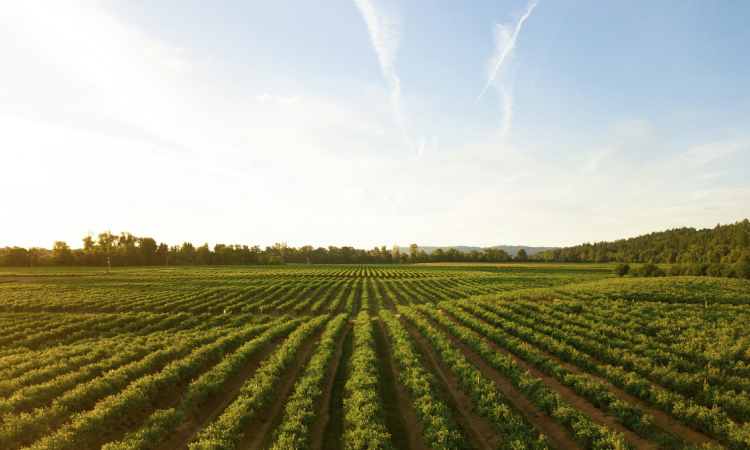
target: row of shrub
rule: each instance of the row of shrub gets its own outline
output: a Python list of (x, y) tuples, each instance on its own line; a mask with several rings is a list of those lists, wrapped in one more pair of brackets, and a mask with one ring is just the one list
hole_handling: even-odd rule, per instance
[(338, 339), (346, 325), (348, 316), (342, 313), (329, 322), (311, 359), (307, 365), (304, 372), (295, 384), (294, 391), (285, 406), (283, 419), (280, 425), (274, 431), (274, 443), (270, 448), (274, 450), (300, 450), (307, 449), (310, 435), (310, 427), (314, 425), (319, 404), (323, 394), (321, 386), (329, 370), (330, 363), (338, 346)]
[[(494, 324), (510, 334), (541, 346), (542, 342), (532, 337), (536, 334), (528, 331), (533, 330), (558, 339), (559, 345), (545, 348), (545, 350), (578, 367), (604, 379), (633, 396), (641, 399), (648, 405), (661, 410), (694, 429), (716, 438), (721, 443), (734, 450), (750, 450), (750, 426), (734, 422), (722, 407), (698, 405), (692, 395), (684, 395), (662, 388), (651, 375), (652, 364), (645, 364), (642, 358), (636, 364), (620, 350), (611, 348), (603, 342), (596, 342), (589, 336), (583, 337), (561, 330), (561, 323), (552, 321), (546, 316), (540, 315), (536, 317), (536, 321), (515, 317), (512, 311), (501, 307), (499, 303), (479, 302), (477, 306), (501, 316), (506, 320)], [(523, 324), (527, 330), (523, 331), (519, 324)], [(665, 372), (674, 372), (669, 367)]]
[(200, 433), (196, 441), (190, 444), (190, 450), (227, 450), (234, 449), (244, 436), (245, 429), (258, 412), (273, 399), (277, 386), (281, 380), (282, 376), (296, 361), (298, 353), (304, 342), (328, 321), (329, 315), (316, 317), (298, 328), (290, 334), (286, 341), (264, 360), (251, 379), (246, 381), (235, 400), (229, 405), (219, 417)]
[(394, 359), (400, 370), (399, 380), (413, 401), (412, 410), (416, 419), (420, 421), (423, 440), (427, 447), (434, 450), (468, 449), (468, 444), (452, 422), (450, 409), (441, 398), (439, 392), (438, 382), (435, 376), (425, 368), (408, 332), (402, 323), (396, 318), (392, 312), (381, 308), (380, 317), (385, 325), (389, 337)]
[(478, 319), (447, 302), (440, 302), (439, 307), (450, 314), (465, 325), (488, 338), (492, 341), (523, 360), (543, 373), (556, 379), (563, 385), (571, 389), (580, 396), (617, 419), (625, 426), (639, 433), (644, 434), (652, 430), (652, 417), (644, 413), (641, 408), (619, 400), (606, 384), (596, 381), (588, 373), (577, 374), (525, 343), (506, 334), (493, 325), (502, 320), (499, 316), (486, 311), (469, 302), (459, 302), (462, 308), (481, 318), (484, 322)]
[(581, 448), (588, 450), (620, 450), (628, 448), (628, 444), (623, 434), (612, 430), (605, 426), (596, 424), (580, 410), (567, 403), (558, 392), (546, 386), (542, 380), (521, 369), (513, 358), (493, 349), (482, 339), (466, 327), (455, 322), (433, 307), (420, 305), (416, 309), (428, 316), (447, 331), (464, 343), (492, 367), (508, 379), (512, 385), (530, 401), (536, 404), (540, 411), (548, 415), (570, 433)]
[(416, 310), (410, 307), (398, 306), (398, 311), (404, 319), (413, 325), (430, 344), (444, 366), (449, 367), (458, 384), (460, 390), (471, 398), (473, 409), (477, 414), (485, 418), (499, 436), (503, 436), (503, 442), (498, 448), (505, 450), (547, 450), (551, 448), (546, 436), (526, 427), (521, 416), (512, 410), (506, 396), (500, 391), (492, 380), (486, 377), (446, 335), (433, 326)]
[(378, 449), (394, 449), (391, 436), (385, 424), (385, 411), (379, 396), (379, 382), (377, 370), (377, 360), (372, 325), (367, 304), (363, 302), (363, 306), (357, 316), (354, 328), (354, 350), (349, 365), (349, 377), (345, 386), (347, 394), (343, 404), (344, 416), (344, 433), (342, 437), (343, 448), (349, 450)]
[(164, 440), (187, 418), (195, 416), (208, 401), (220, 393), (231, 378), (237, 375), (250, 359), (264, 350), (273, 341), (291, 332), (308, 318), (290, 320), (286, 316), (276, 321), (264, 332), (253, 339), (246, 342), (235, 351), (224, 357), (222, 361), (190, 383), (188, 390), (176, 406), (168, 409), (159, 409), (149, 416), (138, 430), (126, 434), (122, 440), (110, 443), (104, 446), (104, 450), (141, 450), (150, 449), (160, 442)]
[(734, 264), (715, 263), (709, 264), (705, 263), (689, 264), (682, 265), (680, 264), (671, 265), (668, 269), (660, 268), (656, 264), (648, 263), (636, 268), (632, 268), (627, 264), (618, 264), (613, 268), (613, 273), (619, 277), (629, 275), (632, 277), (653, 277), (676, 276), (703, 276), (733, 278), (750, 279), (750, 262), (746, 261), (742, 261)]

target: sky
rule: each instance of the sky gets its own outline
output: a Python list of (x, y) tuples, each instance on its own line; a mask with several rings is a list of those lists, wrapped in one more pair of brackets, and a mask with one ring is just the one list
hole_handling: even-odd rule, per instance
[(677, 227), (705, 228), (750, 218), (750, 2), (542, 0), (523, 1), (389, 0), (248, 1), (85, 0), (0, 0), (0, 246), (50, 247), (59, 239), (78, 249), (87, 232), (127, 232), (167, 243), (272, 245), (284, 241), (290, 246), (473, 245), (563, 246), (624, 238)]

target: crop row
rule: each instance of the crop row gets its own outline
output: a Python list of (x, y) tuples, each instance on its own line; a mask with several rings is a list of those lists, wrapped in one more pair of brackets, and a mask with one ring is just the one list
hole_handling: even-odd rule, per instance
[(186, 393), (175, 407), (158, 410), (149, 416), (137, 431), (126, 434), (121, 441), (106, 444), (103, 448), (109, 450), (143, 450), (152, 448), (167, 437), (188, 417), (195, 416), (210, 399), (220, 393), (230, 379), (238, 374), (252, 357), (260, 353), (275, 340), (291, 332), (307, 319), (279, 320), (263, 333), (257, 337), (245, 343), (215, 366), (190, 383)]
[(537, 405), (541, 411), (547, 414), (571, 433), (579, 446), (584, 449), (600, 449), (627, 448), (627, 443), (623, 435), (603, 426), (595, 424), (589, 417), (565, 401), (559, 393), (547, 387), (541, 379), (535, 378), (528, 372), (521, 369), (513, 358), (495, 351), (485, 342), (467, 328), (451, 320), (433, 308), (427, 307), (419, 307), (420, 311), (428, 316), (479, 355), (482, 359), (508, 379), (514, 387), (528, 399)]
[(197, 441), (190, 444), (190, 449), (233, 449), (244, 436), (244, 430), (250, 421), (273, 397), (275, 389), (283, 374), (296, 360), (298, 351), (306, 340), (316, 331), (327, 323), (330, 316), (320, 316), (310, 320), (289, 335), (286, 341), (265, 360), (261, 364), (251, 379), (247, 380), (232, 403), (228, 406), (220, 416), (198, 435)]
[(285, 406), (283, 420), (274, 432), (274, 442), (271, 447), (272, 450), (307, 449), (310, 435), (310, 427), (314, 424), (316, 412), (322, 396), (322, 383), (328, 373), (331, 360), (338, 347), (337, 341), (347, 322), (348, 315), (342, 313), (329, 322), (321, 338), (317, 348), (300, 379), (296, 383), (293, 392)]
[(204, 366), (226, 351), (238, 345), (245, 340), (267, 329), (269, 325), (252, 325), (227, 335), (223, 329), (203, 333), (196, 337), (179, 342), (151, 354), (143, 359), (121, 367), (89, 382), (80, 384), (54, 400), (50, 406), (37, 409), (28, 414), (24, 413), (5, 421), (0, 429), (0, 448), (15, 448), (20, 442), (36, 439), (50, 428), (59, 427), (56, 431), (33, 443), (31, 448), (40, 449), (48, 448), (69, 449), (83, 448), (86, 444), (121, 422), (123, 418), (149, 406), (159, 397), (181, 382), (200, 372)]
[[(629, 394), (641, 399), (647, 404), (661, 410), (698, 431), (703, 432), (715, 437), (722, 443), (733, 449), (747, 450), (750, 446), (750, 426), (741, 426), (732, 421), (721, 408), (709, 408), (696, 404), (693, 400), (653, 385), (645, 378), (634, 372), (628, 372), (617, 366), (601, 365), (583, 349), (577, 345), (581, 340), (567, 338), (565, 333), (546, 333), (537, 324), (518, 321), (498, 305), (487, 302), (479, 302), (478, 306), (503, 318), (494, 320), (488, 315), (486, 320), (490, 320), (493, 325), (512, 335), (527, 341), (560, 358), (575, 365), (580, 369), (605, 379)], [(470, 308), (469, 302), (458, 302), (463, 307)], [(556, 340), (552, 344), (544, 337), (552, 337)]]
[(354, 327), (354, 349), (349, 366), (349, 377), (345, 386), (347, 393), (343, 406), (344, 420), (344, 433), (342, 438), (343, 448), (348, 449), (394, 449), (391, 438), (384, 421), (384, 409), (379, 397), (379, 383), (377, 371), (377, 360), (371, 320), (369, 313), (369, 308), (363, 301), (363, 306), (358, 315)]
[[(653, 433), (652, 418), (644, 413), (640, 407), (634, 406), (625, 401), (618, 400), (615, 394), (603, 383), (597, 382), (589, 374), (577, 374), (551, 359), (529, 345), (507, 335), (488, 323), (478, 320), (455, 306), (446, 302), (441, 302), (438, 307), (449, 313), (457, 320), (524, 361), (541, 372), (552, 377), (591, 403), (619, 420), (623, 425), (640, 434)], [(660, 435), (659, 439), (663, 440), (668, 438)]]
[[(604, 336), (597, 335), (579, 327), (569, 325), (559, 320), (541, 314), (525, 311), (534, 318), (526, 319), (505, 305), (495, 305), (495, 307), (501, 309), (507, 317), (513, 317), (520, 321), (525, 320), (527, 325), (560, 339), (565, 339), (569, 343), (606, 363), (614, 365), (635, 373), (676, 393), (692, 399), (695, 403), (708, 407), (719, 406), (736, 420), (745, 421), (750, 419), (750, 394), (745, 391), (738, 392), (730, 388), (741, 386), (742, 379), (723, 377), (718, 377), (718, 385), (709, 384), (706, 370), (699, 373), (682, 373), (676, 363), (667, 365), (656, 363), (651, 357), (638, 354), (626, 348), (612, 347), (611, 340)], [(734, 386), (725, 389), (722, 384), (734, 381)]]
[(407, 330), (391, 311), (381, 309), (379, 316), (385, 325), (389, 337), (394, 359), (400, 370), (399, 381), (405, 388), (412, 401), (412, 411), (416, 419), (420, 421), (423, 440), (427, 447), (436, 450), (464, 449), (468, 447), (465, 437), (459, 433), (451, 419), (451, 411), (441, 398), (438, 392), (438, 382), (434, 375), (424, 367)]
[(492, 380), (483, 375), (479, 369), (468, 361), (466, 357), (447, 336), (434, 327), (415, 310), (409, 307), (399, 307), (398, 311), (404, 319), (411, 323), (430, 344), (443, 365), (450, 368), (458, 383), (460, 390), (471, 398), (471, 402), (478, 414), (485, 418), (503, 440), (502, 449), (532, 449), (541, 450), (550, 448), (545, 436), (526, 428), (521, 417), (510, 409), (506, 396), (501, 393)]

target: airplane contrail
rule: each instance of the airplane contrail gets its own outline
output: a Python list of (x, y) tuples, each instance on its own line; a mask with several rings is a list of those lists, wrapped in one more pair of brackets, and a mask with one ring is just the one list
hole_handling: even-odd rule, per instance
[(529, 16), (531, 12), (538, 3), (538, 0), (535, 0), (529, 4), (526, 12), (521, 18), (516, 26), (515, 31), (511, 37), (509, 38), (508, 27), (500, 25), (497, 25), (496, 42), (496, 54), (497, 62), (493, 71), (492, 72), (486, 85), (478, 97), (475, 102), (476, 103), (480, 100), (493, 81), (503, 62), (513, 49), (515, 45), (517, 37), (523, 23)]
[(394, 115), (404, 138), (409, 147), (413, 149), (413, 145), (406, 133), (402, 116), (400, 94), (401, 90), (399, 77), (395, 69), (395, 56), (400, 44), (402, 34), (400, 20), (396, 12), (388, 10), (382, 1), (364, 0), (355, 0), (357, 7), (365, 20), (373, 47), (377, 55), (381, 71), (391, 90), (391, 102)]

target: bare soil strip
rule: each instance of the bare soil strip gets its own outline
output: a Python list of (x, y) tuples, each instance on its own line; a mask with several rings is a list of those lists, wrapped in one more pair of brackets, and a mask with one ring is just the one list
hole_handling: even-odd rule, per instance
[[(413, 303), (418, 304), (422, 304), (426, 302), (421, 299), (417, 298), (413, 293), (412, 295), (412, 290), (411, 286), (407, 284), (406, 280), (401, 280), (397, 281), (401, 284), (401, 290), (405, 292), (412, 301)], [(401, 295), (401, 294), (397, 292), (396, 295)], [(407, 303), (404, 304), (408, 304), (408, 301)]]
[[(328, 309), (328, 308), (330, 304), (341, 289), (344, 289), (344, 284), (342, 284), (335, 288), (335, 292), (330, 296), (329, 300), (325, 302), (319, 311), (318, 314), (325, 313), (327, 313)], [(306, 314), (310, 312), (311, 311), (305, 311)]]
[[(351, 317), (356, 317), (358, 313), (361, 306), (362, 294), (362, 290), (365, 286), (364, 279), (361, 284), (357, 285), (353, 302), (353, 307)], [(342, 309), (344, 305), (342, 301)], [(343, 313), (343, 308), (342, 311)]]
[[(513, 358), (522, 370), (527, 371), (533, 376), (542, 380), (545, 386), (559, 393), (564, 401), (585, 414), (593, 421), (625, 435), (627, 442), (637, 449), (656, 450), (660, 447), (655, 442), (640, 437), (636, 433), (620, 424), (614, 417), (606, 415), (602, 410), (596, 407), (554, 378), (545, 374), (528, 364), (522, 359), (517, 357), (479, 333), (469, 329), (473, 333), (482, 339), (495, 350)], [(464, 353), (471, 352), (471, 355), (481, 358), (445, 330), (440, 328), (445, 332), (457, 343), (461, 344)], [(441, 311), (443, 315), (460, 324), (457, 320), (448, 314)]]
[(388, 309), (395, 312), (396, 310), (395, 304), (393, 299), (392, 299), (387, 295), (383, 286), (380, 280), (376, 280), (375, 283), (376, 287), (380, 292), (384, 300), (384, 303), (387, 309)]
[(545, 435), (552, 446), (559, 450), (578, 449), (577, 445), (571, 436), (566, 432), (564, 428), (547, 415), (540, 411), (537, 406), (514, 388), (508, 379), (500, 374), (485, 362), (482, 358), (428, 317), (423, 316), (432, 325), (442, 332), (454, 342), (471, 363), (477, 366), (483, 374), (494, 382), (496, 386), (507, 398), (510, 404), (523, 418), (528, 424)]
[(415, 288), (411, 281), (406, 281), (406, 280), (402, 283), (408, 288), (407, 292), (412, 296), (418, 295), (420, 299), (420, 303), (424, 303), (433, 304), (433, 305), (442, 300), (437, 298), (431, 298), (428, 292), (424, 290), (419, 288)]
[[(662, 411), (648, 406), (641, 400), (610, 384), (604, 379), (591, 375), (596, 380), (607, 384), (610, 389), (615, 395), (619, 399), (641, 407), (645, 413), (653, 416), (655, 425), (678, 440), (690, 444), (700, 445), (705, 444), (720, 446), (718, 441), (690, 428)], [(521, 340), (523, 342), (576, 374), (585, 373), (572, 364), (564, 361), (553, 355), (537, 347), (531, 343)], [(480, 317), (472, 316), (476, 319), (485, 323)]]
[[(251, 377), (259, 367), (261, 362), (269, 355), (284, 341), (285, 336), (268, 345), (262, 352), (250, 359), (240, 373), (229, 381), (220, 395), (215, 397), (202, 407), (200, 414), (195, 417), (191, 417), (180, 426), (167, 441), (155, 448), (159, 449), (168, 450), (180, 448), (187, 448), (188, 444), (194, 440), (198, 433), (211, 423), (232, 402), (247, 379)], [(133, 429), (140, 428), (140, 424)]]
[(374, 294), (374, 289), (370, 280), (366, 280), (363, 284), (368, 291), (369, 305), (372, 316), (378, 316), (379, 312), (379, 306), (376, 298)]
[(409, 323), (401, 318), (401, 321), (410, 333), (416, 344), (415, 348), (421, 355), (426, 368), (436, 375), (439, 383), (439, 393), (441, 397), (453, 412), (453, 419), (460, 433), (465, 436), (470, 447), (475, 449), (492, 450), (498, 448), (499, 438), (489, 424), (481, 417), (472, 411), (472, 405), (470, 397), (462, 393), (459, 388), (456, 380), (450, 372), (442, 366), (430, 343)]
[(331, 365), (331, 373), (326, 381), (323, 393), (323, 397), (310, 443), (310, 448), (314, 450), (333, 450), (341, 448), (341, 438), (343, 434), (343, 401), (345, 393), (345, 384), (348, 377), (348, 366), (353, 350), (353, 334), (350, 322), (343, 334), (342, 344), (334, 356)]
[(309, 316), (314, 314), (311, 311), (312, 306), (318, 301), (320, 300), (320, 298), (326, 295), (330, 288), (329, 286), (329, 289), (325, 289), (320, 292), (313, 301), (311, 301), (309, 305), (299, 313), (299, 316)]
[(310, 358), (317, 343), (325, 329), (320, 329), (298, 350), (296, 363), (281, 378), (282, 382), (276, 389), (276, 394), (266, 407), (260, 410), (245, 432), (244, 437), (235, 447), (239, 450), (258, 450), (268, 447), (272, 443), (273, 433), (283, 419), (284, 408), (296, 382)]
[[(397, 300), (401, 305), (409, 306), (409, 302), (398, 292), (393, 288), (391, 288), (391, 291), (396, 297), (396, 300), (395, 300), (391, 299), (395, 304)], [(415, 301), (417, 303), (421, 303), (416, 301)]]
[(391, 358), (389, 343), (384, 325), (379, 319), (375, 319), (375, 323), (373, 327), (376, 353), (378, 358), (378, 374), (380, 381), (380, 394), (386, 414), (386, 424), (391, 435), (394, 446), (399, 449), (424, 450), (425, 446), (421, 441), (421, 427), (412, 414), (408, 397), (398, 382), (398, 374), (395, 366)]
[(295, 315), (297, 314), (293, 312), (293, 308), (298, 304), (306, 300), (314, 293), (314, 289), (312, 289), (304, 294), (302, 297), (299, 297), (295, 299), (296, 301), (285, 309), (284, 310), (280, 310), (279, 313)]

